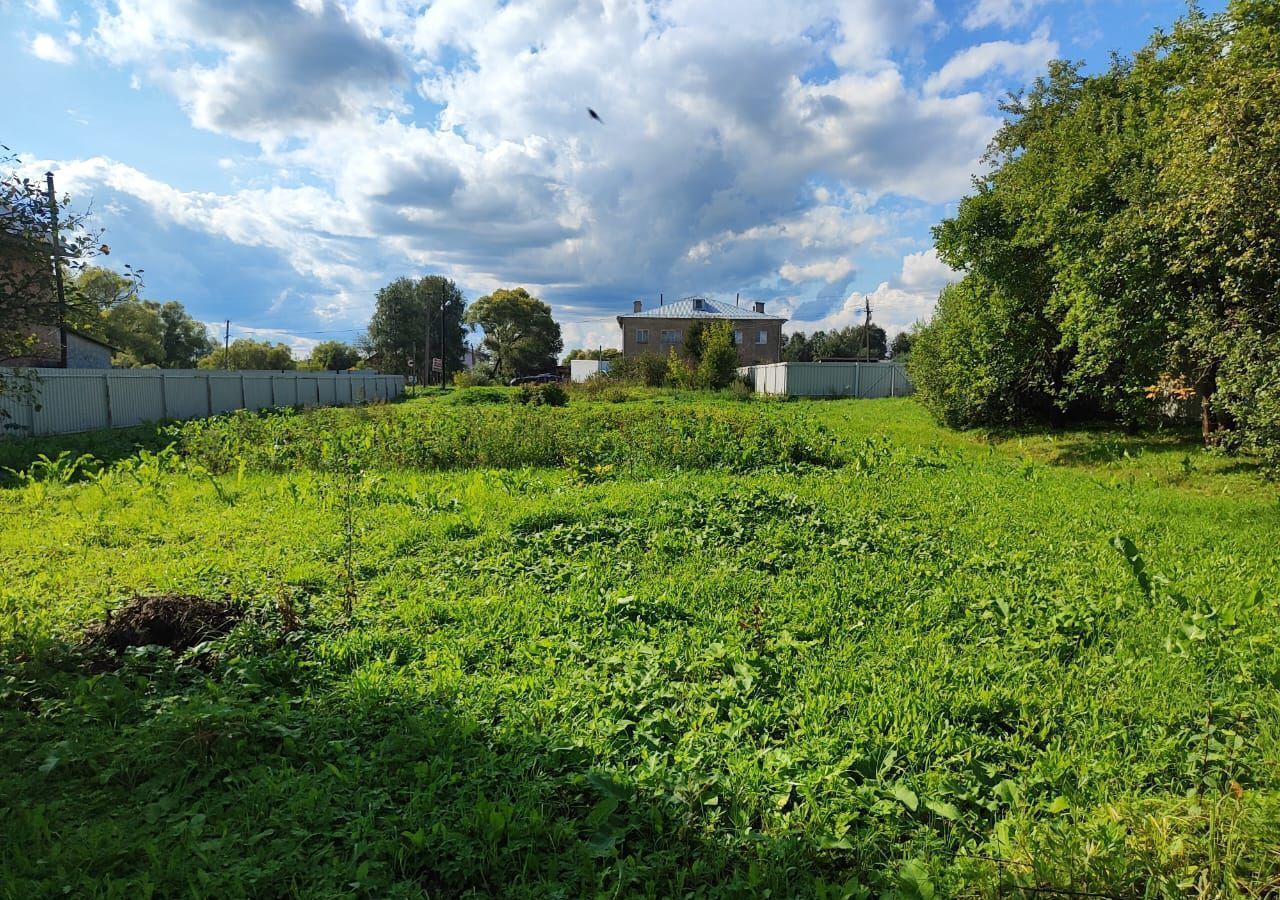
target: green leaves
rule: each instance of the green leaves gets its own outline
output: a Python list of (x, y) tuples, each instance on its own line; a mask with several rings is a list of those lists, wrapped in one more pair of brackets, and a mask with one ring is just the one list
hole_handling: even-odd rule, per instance
[(1151, 600), (1153, 587), (1151, 579), (1147, 571), (1146, 564), (1133, 541), (1127, 537), (1118, 535), (1112, 538), (1111, 544), (1124, 558), (1135, 580), (1147, 598)]

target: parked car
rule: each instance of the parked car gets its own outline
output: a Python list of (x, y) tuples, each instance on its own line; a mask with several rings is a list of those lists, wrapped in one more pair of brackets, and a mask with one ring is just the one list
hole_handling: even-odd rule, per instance
[(534, 384), (560, 382), (564, 380), (560, 375), (552, 373), (544, 373), (535, 375), (523, 376), (514, 378), (509, 381), (509, 386), (518, 386), (524, 384)]

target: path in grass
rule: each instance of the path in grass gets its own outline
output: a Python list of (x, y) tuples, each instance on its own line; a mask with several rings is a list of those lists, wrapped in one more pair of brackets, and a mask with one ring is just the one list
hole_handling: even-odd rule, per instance
[[(519, 413), (426, 400), (370, 411), (347, 410), (189, 426), (172, 453), (146, 452), (96, 480), (59, 484), (57, 474), (0, 491), (0, 802), (0, 883), (16, 897), (62, 893), (357, 896), (749, 894), (851, 896), (895, 890), (906, 896), (996, 893), (998, 882), (1135, 895), (1260, 891), (1280, 875), (1280, 574), (1280, 509), (1273, 489), (1196, 454), (1189, 470), (1126, 460), (1120, 473), (1078, 456), (1052, 466), (1031, 450), (940, 431), (909, 401), (750, 404), (665, 397)], [(131, 595), (165, 593), (236, 599), (250, 609), (244, 624), (184, 656), (139, 648), (117, 661), (77, 649), (79, 631)], [(498, 470), (468, 468), (497, 445), (556, 465)], [(339, 615), (349, 583), (356, 590), (353, 622)], [(486, 415), (464, 434), (451, 416)], [(335, 453), (363, 461), (367, 471), (344, 469)]]

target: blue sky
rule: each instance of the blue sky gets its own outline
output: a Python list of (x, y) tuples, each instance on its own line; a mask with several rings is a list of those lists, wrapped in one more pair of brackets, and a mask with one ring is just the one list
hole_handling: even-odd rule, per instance
[(232, 333), (285, 340), (302, 353), (317, 339), (353, 339), (367, 321), (377, 288), (400, 275), (448, 274), (473, 298), (500, 286), (524, 285), (550, 303), (569, 347), (618, 344), (615, 316), (639, 297), (650, 303), (695, 293), (764, 301), (800, 331), (849, 325), (869, 293), (877, 320), (893, 332), (926, 315), (950, 273), (932, 254), (928, 230), (964, 195), (999, 119), (998, 101), (1061, 57), (1105, 67), (1110, 51), (1130, 52), (1186, 11), (1178, 0), (595, 0), (436, 0), (172, 0), (71, 3), (66, 0), (0, 0), (0, 80), (22, 87), (0, 126), (0, 138), (36, 173), (49, 168), (106, 231), (112, 265), (144, 268), (147, 297), (180, 300), (203, 322), (232, 321)]

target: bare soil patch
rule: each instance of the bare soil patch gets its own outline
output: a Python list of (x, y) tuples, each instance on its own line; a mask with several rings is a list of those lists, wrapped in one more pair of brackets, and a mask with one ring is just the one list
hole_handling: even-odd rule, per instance
[(122, 606), (110, 611), (105, 621), (89, 626), (85, 632), (86, 642), (92, 646), (110, 649), (118, 653), (131, 647), (160, 646), (179, 652), (211, 639), (226, 635), (245, 615), (245, 610), (233, 603), (187, 595), (168, 594), (164, 595), (134, 597)]

